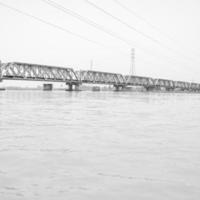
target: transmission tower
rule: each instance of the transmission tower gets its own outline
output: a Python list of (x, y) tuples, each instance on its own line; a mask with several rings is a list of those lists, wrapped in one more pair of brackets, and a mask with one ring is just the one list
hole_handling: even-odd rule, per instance
[(91, 59), (90, 62), (90, 70), (93, 70), (93, 59)]
[(135, 64), (135, 50), (133, 47), (131, 50), (131, 58), (130, 71), (130, 76), (136, 75)]

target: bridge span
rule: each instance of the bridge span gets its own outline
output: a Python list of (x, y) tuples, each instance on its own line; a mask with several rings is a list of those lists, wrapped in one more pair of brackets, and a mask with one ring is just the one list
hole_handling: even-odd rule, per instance
[(10, 62), (8, 63), (2, 63), (0, 69), (0, 81), (5, 80), (16, 80), (33, 81), (37, 81), (58, 82), (64, 82), (68, 85), (70, 90), (72, 90), (73, 85), (77, 85), (81, 84), (75, 72), (72, 68), (68, 68), (52, 66), (25, 63), (17, 62)]
[(68, 86), (70, 91), (73, 90), (73, 86), (78, 86), (82, 84), (99, 84), (112, 85), (117, 90), (121, 90), (129, 86), (139, 86), (143, 87), (148, 91), (155, 90), (159, 90), (163, 89), (167, 91), (172, 91), (177, 90), (195, 92), (200, 92), (200, 84), (198, 83), (178, 81), (162, 79), (157, 79), (149, 77), (135, 76), (124, 75), (117, 73), (111, 73), (98, 71), (86, 70), (75, 71), (71, 68), (44, 65), (24, 63), (18, 62), (11, 62), (7, 63), (0, 63), (0, 81), (7, 80), (13, 80), (36, 81), (61, 82), (65, 82)]

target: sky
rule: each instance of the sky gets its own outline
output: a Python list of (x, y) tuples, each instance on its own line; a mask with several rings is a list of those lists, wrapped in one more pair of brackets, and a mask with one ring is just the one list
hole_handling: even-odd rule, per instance
[[(69, 10), (64, 12), (48, 4), (48, 1), (40, 0), (0, 0), (0, 58), (2, 62), (12, 62), (16, 61), (21, 62), (61, 66), (85, 70), (91, 68), (90, 64), (93, 59), (93, 70), (129, 74), (131, 63), (131, 49), (135, 48), (135, 74), (139, 76), (146, 76), (156, 78), (162, 78), (176, 80), (200, 82), (200, 11), (200, 0), (90, 0), (51, 0)], [(7, 7), (8, 6), (26, 13), (25, 15)], [(99, 7), (104, 10), (97, 9), (94, 5)], [(124, 9), (121, 5), (125, 6), (128, 9)], [(106, 14), (111, 13), (112, 17)]]

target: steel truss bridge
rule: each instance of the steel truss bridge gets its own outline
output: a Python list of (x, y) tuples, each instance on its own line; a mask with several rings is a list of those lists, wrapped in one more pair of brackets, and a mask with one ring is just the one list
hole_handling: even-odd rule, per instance
[(0, 81), (7, 80), (13, 80), (36, 81), (60, 82), (64, 82), (69, 86), (69, 90), (73, 90), (73, 85), (78, 86), (85, 83), (90, 84), (101, 84), (112, 85), (118, 90), (122, 89), (129, 86), (141, 86), (148, 90), (159, 90), (164, 89), (170, 91), (177, 90), (197, 92), (200, 92), (200, 84), (191, 82), (176, 81), (163, 79), (156, 79), (149, 77), (134, 76), (124, 75), (116, 73), (110, 73), (97, 71), (87, 70), (75, 71), (71, 68), (68, 68), (52, 66), (34, 64), (15, 62), (11, 62), (7, 63), (0, 63)]

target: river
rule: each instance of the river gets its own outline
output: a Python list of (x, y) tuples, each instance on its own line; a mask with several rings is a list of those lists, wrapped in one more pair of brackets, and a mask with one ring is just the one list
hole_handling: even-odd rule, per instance
[(28, 91), (0, 91), (0, 200), (7, 200), (111, 200), (153, 200), (160, 199), (181, 200), (185, 199), (196, 200), (200, 199), (200, 94), (170, 93), (102, 92)]

